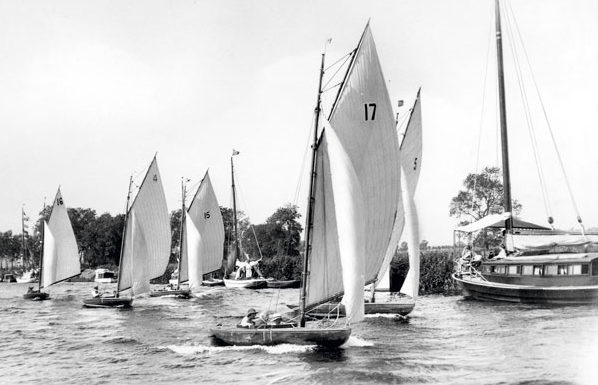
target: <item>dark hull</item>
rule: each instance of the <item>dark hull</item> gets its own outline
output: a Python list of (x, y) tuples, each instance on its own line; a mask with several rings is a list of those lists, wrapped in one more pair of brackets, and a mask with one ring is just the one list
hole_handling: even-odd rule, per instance
[(223, 328), (211, 329), (210, 331), (216, 342), (227, 345), (247, 346), (256, 345), (271, 345), (284, 344), (307, 345), (315, 345), (332, 348), (338, 347), (347, 341), (351, 333), (351, 328), (345, 328), (332, 329), (300, 328), (260, 329), (247, 329), (230, 327), (232, 328)]
[(270, 288), (296, 288), (300, 287), (300, 281), (298, 280), (287, 280), (283, 281), (279, 280), (268, 280), (267, 283), (267, 287)]
[(45, 300), (49, 299), (49, 293), (43, 292), (35, 292), (33, 293), (27, 293), (23, 295), (23, 298), (27, 300), (35, 300), (33, 301)]
[(89, 298), (83, 300), (83, 306), (90, 308), (128, 308), (132, 306), (133, 298), (119, 297), (97, 297), (95, 298)]
[(478, 278), (470, 278), (467, 276), (459, 277), (453, 274), (453, 277), (464, 291), (464, 295), (477, 300), (490, 301), (496, 301), (518, 303), (565, 305), (593, 304), (598, 303), (598, 286), (549, 286), (543, 287), (539, 286), (519, 285), (507, 284), (484, 281)]
[(212, 280), (206, 280), (202, 281), (202, 285), (205, 286), (211, 287), (218, 286), (224, 286), (224, 281), (219, 279), (216, 279)]
[[(416, 303), (410, 298), (408, 299), (402, 299), (395, 302), (384, 302), (366, 303), (364, 308), (365, 314), (395, 314), (405, 316), (411, 313)], [(316, 318), (326, 318), (330, 316), (334, 316), (338, 313), (339, 316), (346, 316), (345, 308), (343, 304), (333, 303), (325, 303), (308, 312), (309, 315)]]
[(191, 294), (190, 290), (186, 289), (187, 290), (161, 290), (151, 291), (149, 295), (151, 296), (149, 297), (157, 297), (172, 296), (177, 298), (186, 299), (190, 298)]

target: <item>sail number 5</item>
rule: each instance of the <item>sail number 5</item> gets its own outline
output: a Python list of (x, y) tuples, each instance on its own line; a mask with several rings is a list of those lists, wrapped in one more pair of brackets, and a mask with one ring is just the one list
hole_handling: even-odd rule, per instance
[(364, 104), (365, 120), (366, 121), (370, 120), (375, 121), (376, 105), (375, 103), (370, 103), (368, 104)]

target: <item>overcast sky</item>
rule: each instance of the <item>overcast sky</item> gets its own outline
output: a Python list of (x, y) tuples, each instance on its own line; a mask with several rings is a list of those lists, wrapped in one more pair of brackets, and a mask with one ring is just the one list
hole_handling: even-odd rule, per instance
[[(305, 206), (307, 190), (304, 182), (295, 203), (312, 118), (321, 52), (328, 37), (333, 39), (327, 53), (328, 65), (354, 48), (369, 18), (393, 103), (402, 98), (408, 107), (421, 85), (424, 138), (423, 166), (416, 198), (420, 215), (421, 237), (433, 244), (450, 244), (455, 220), (448, 217), (448, 206), (467, 173), (476, 171), (478, 132), (482, 128), (480, 168), (497, 163), (495, 47), (491, 44), (494, 6), (492, 0), (286, 1), (275, 0), (153, 1), (20, 1), (0, 0), (0, 231), (20, 231), (20, 209), (23, 204), (32, 219), (60, 185), (68, 207), (92, 207), (98, 212), (122, 213), (129, 174), (143, 172), (156, 151), (170, 210), (180, 207), (180, 179), (183, 175), (198, 182), (208, 167), (221, 205), (230, 205), (230, 155), (233, 147), (241, 153), (235, 158), (240, 188), (240, 206), (255, 224), (262, 222), (277, 208), (289, 202)], [(598, 97), (598, 0), (511, 0), (515, 15), (583, 218), (587, 226), (598, 226)], [(546, 217), (508, 46), (505, 46), (513, 194), (523, 205), (523, 216), (544, 224)], [(568, 228), (575, 225), (575, 217), (544, 126), (538, 121), (536, 129), (557, 227)], [(491, 52), (486, 92), (484, 86), (487, 52)], [(533, 115), (542, 116), (537, 103), (532, 103)], [(397, 110), (402, 115), (408, 113), (407, 106)]]

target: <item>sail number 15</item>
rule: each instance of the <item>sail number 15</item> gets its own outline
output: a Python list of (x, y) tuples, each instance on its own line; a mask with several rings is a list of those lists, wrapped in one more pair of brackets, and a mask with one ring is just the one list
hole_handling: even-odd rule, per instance
[(375, 121), (376, 105), (375, 103), (370, 103), (368, 104), (364, 104), (365, 120), (366, 121), (370, 120)]

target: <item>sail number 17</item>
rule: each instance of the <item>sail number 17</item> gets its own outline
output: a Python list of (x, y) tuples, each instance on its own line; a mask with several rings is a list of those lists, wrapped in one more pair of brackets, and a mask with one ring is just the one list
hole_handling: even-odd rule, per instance
[(372, 120), (372, 121), (375, 120), (376, 106), (376, 104), (374, 103), (370, 103), (368, 104), (364, 104), (365, 120), (365, 121)]

